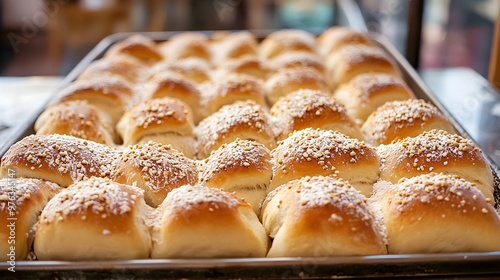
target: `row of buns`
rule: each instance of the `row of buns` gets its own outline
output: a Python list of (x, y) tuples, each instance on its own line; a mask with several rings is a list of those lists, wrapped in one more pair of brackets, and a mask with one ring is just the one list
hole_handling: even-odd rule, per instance
[[(102, 59), (91, 64), (74, 83), (63, 90), (61, 101), (41, 114), (35, 128), (38, 135), (28, 136), (12, 146), (1, 160), (0, 204), (7, 219), (7, 201), (17, 199), (20, 229), (18, 259), (24, 259), (34, 238), (34, 254), (41, 260), (95, 260), (99, 259), (322, 256), (481, 251), (500, 251), (500, 222), (493, 197), (496, 187), (490, 167), (479, 149), (469, 140), (454, 134), (453, 126), (436, 107), (415, 97), (390, 59), (363, 34), (343, 28), (330, 28), (316, 38), (303, 31), (285, 30), (272, 33), (260, 43), (249, 33), (218, 33), (210, 38), (200, 33), (182, 33), (161, 44), (137, 35), (111, 47)], [(93, 246), (82, 246), (74, 241), (74, 228), (83, 228), (76, 237)]]
[[(387, 242), (390, 253), (440, 252), (497, 250), (495, 238), (483, 234), (498, 235), (496, 227), (498, 214), (492, 207), (494, 186), (492, 174), (479, 149), (469, 140), (441, 130), (431, 130), (414, 137), (409, 137), (376, 148), (336, 131), (307, 128), (294, 132), (271, 151), (257, 141), (239, 140), (223, 145), (204, 160), (191, 160), (170, 146), (153, 142), (131, 146), (123, 150), (69, 136), (54, 135), (30, 136), (15, 144), (2, 158), (2, 177), (13, 173), (20, 177), (41, 178), (68, 187), (74, 193), (61, 199), (76, 197), (84, 203), (85, 187), (73, 187), (101, 177), (110, 177), (113, 183), (102, 178), (97, 188), (118, 182), (136, 186), (141, 193), (141, 203), (157, 207), (155, 211), (165, 224), (141, 228), (153, 228), (167, 235), (170, 241), (180, 246), (165, 245), (168, 249), (157, 247), (164, 242), (161, 237), (150, 242), (146, 234), (139, 234), (146, 239), (136, 244), (154, 244), (141, 248), (143, 255), (106, 255), (106, 246), (100, 246), (102, 242), (119, 251), (111, 242), (98, 241), (97, 245), (105, 251), (94, 253), (67, 246), (74, 253), (50, 251), (61, 248), (47, 240), (48, 245), (39, 250), (35, 242), (35, 254), (42, 259), (86, 259), (111, 258), (140, 258), (149, 254), (153, 257), (234, 257), (263, 256), (271, 243), (267, 256), (317, 256), (341, 254), (379, 254), (384, 245), (385, 230), (389, 231)], [(357, 200), (341, 212), (347, 215), (352, 207), (363, 204), (367, 197), (375, 202), (370, 208), (398, 207), (406, 201), (415, 201), (427, 205), (431, 198), (448, 203), (437, 210), (426, 208), (416, 211), (409, 209), (411, 224), (422, 219), (421, 215), (430, 211), (429, 219), (433, 221), (438, 214), (443, 218), (464, 215), (481, 215), (468, 219), (453, 218), (445, 221), (455, 221), (449, 226), (457, 236), (442, 235), (442, 239), (434, 240), (430, 237), (417, 248), (411, 247), (410, 238), (419, 239), (420, 232), (412, 228), (417, 237), (399, 238), (399, 234), (409, 235), (400, 224), (390, 224), (400, 215), (391, 210), (386, 213), (387, 230), (375, 217), (361, 219), (366, 228), (357, 235), (352, 233), (358, 231), (355, 220), (348, 218), (343, 226), (354, 231), (340, 236), (333, 242), (315, 231), (318, 220), (307, 214), (297, 219), (295, 210), (282, 212), (280, 204), (295, 201), (289, 195), (303, 192), (295, 189), (294, 184), (305, 184), (314, 175), (322, 176), (318, 187), (319, 197), (307, 195), (299, 201), (301, 206), (308, 205), (307, 198), (321, 206), (329, 185), (349, 189), (347, 197)], [(250, 243), (252, 250), (242, 252), (239, 238), (232, 243), (220, 232), (230, 232), (220, 215), (210, 220), (203, 218), (199, 225), (189, 218), (192, 214), (197, 217), (224, 207), (214, 202), (202, 202), (209, 205), (201, 210), (191, 207), (193, 203), (185, 201), (181, 189), (223, 188), (217, 193), (238, 197), (246, 210), (253, 226), (249, 238), (257, 243)], [(476, 239), (474, 231), (465, 237), (455, 232), (470, 226), (470, 220), (477, 221), (479, 228), (490, 227)], [(288, 191), (276, 203), (275, 214), (266, 214), (266, 203), (278, 193)], [(279, 215), (268, 222), (272, 224), (292, 215), (291, 221), (304, 225), (268, 225), (265, 221), (267, 215)], [(187, 208), (195, 212), (163, 214), (164, 204), (182, 209)], [(415, 180), (424, 180), (421, 188), (435, 196), (428, 196), (419, 189), (420, 194), (413, 190)], [(344, 238), (366, 238), (365, 230), (373, 240), (362, 243), (351, 240), (352, 246)], [(424, 177), (434, 172), (444, 172), (437, 175), (447, 178), (436, 181)], [(108, 235), (110, 225), (105, 224), (96, 236)], [(335, 223), (344, 219), (340, 214), (328, 212)], [(175, 221), (185, 221), (182, 229), (168, 227)], [(241, 231), (242, 223), (234, 221), (227, 226)], [(199, 239), (199, 232), (209, 232), (217, 235)], [(262, 225), (273, 241), (262, 239)], [(447, 184), (451, 184), (450, 191), (432, 193), (435, 189), (447, 188)], [(463, 189), (468, 189), (468, 200), (455, 200), (464, 195)], [(65, 205), (51, 211), (64, 213), (69, 206)], [(174, 203), (170, 199), (171, 193), (181, 192)], [(395, 193), (405, 180), (409, 185)], [(262, 224), (258, 224), (256, 213), (260, 213)], [(73, 230), (80, 227), (72, 224), (67, 230)], [(456, 196), (450, 204), (448, 194)], [(407, 245), (390, 242), (395, 239)], [(384, 188), (389, 194), (379, 195)], [(277, 235), (282, 226), (285, 233)], [(340, 234), (336, 225), (332, 231)], [(219, 244), (216, 237), (224, 238)], [(202, 197), (213, 197), (204, 193)], [(60, 228), (51, 229), (58, 233)], [(298, 243), (290, 242), (296, 238)]]
[[(210, 38), (200, 33), (181, 33), (162, 43), (157, 43), (143, 36), (134, 36), (112, 46), (102, 59), (94, 61), (81, 74), (77, 80), (62, 90), (60, 101), (46, 110), (40, 117), (35, 126), (37, 134), (66, 134), (110, 145), (120, 144), (129, 145), (153, 140), (171, 144), (189, 156), (207, 157), (209, 153), (197, 149), (207, 144), (193, 142), (192, 138), (200, 138), (191, 129), (221, 111), (223, 107), (241, 101), (251, 101), (260, 106), (265, 113), (271, 112), (270, 128), (273, 132), (272, 139), (281, 140), (294, 130), (293, 126), (285, 127), (288, 123), (282, 119), (300, 117), (304, 109), (311, 111), (316, 105), (320, 114), (322, 108), (339, 113), (315, 117), (346, 123), (351, 131), (344, 132), (361, 140), (365, 138), (358, 130), (372, 112), (389, 100), (404, 100), (415, 96), (400, 78), (399, 72), (387, 54), (373, 44), (366, 35), (342, 27), (332, 27), (316, 38), (312, 34), (298, 30), (284, 30), (273, 32), (260, 43), (248, 32), (215, 34)], [(301, 96), (287, 98), (289, 93), (304, 91)], [(177, 99), (166, 101), (167, 97)]]
[(338, 177), (347, 180), (366, 197), (371, 197), (373, 186), (379, 179), (395, 183), (402, 179), (432, 172), (443, 172), (457, 175), (475, 184), (493, 204), (494, 182), (492, 172), (482, 153), (469, 139), (440, 130), (433, 130), (374, 148), (364, 142), (332, 130), (306, 128), (294, 132), (271, 150), (258, 141), (237, 139), (232, 142), (223, 144), (203, 160), (193, 160), (170, 146), (151, 141), (145, 144), (132, 145), (122, 150), (70, 136), (56, 135), (31, 135), (13, 145), (2, 158), (1, 175), (6, 178), (10, 170), (14, 170), (19, 177), (37, 178), (53, 182), (63, 187), (91, 177), (108, 177), (119, 183), (134, 184), (146, 191), (145, 196), (147, 204), (157, 207), (171, 190), (182, 185), (200, 182), (213, 187), (221, 187), (229, 191), (241, 192), (240, 196), (248, 200), (257, 212), (260, 201), (268, 192), (289, 181), (307, 176), (320, 175)]
[[(119, 260), (153, 258), (230, 258), (253, 257), (320, 257), (346, 255), (365, 255), (499, 251), (500, 247), (500, 216), (480, 191), (471, 183), (455, 175), (439, 173), (429, 173), (400, 181), (397, 185), (379, 181), (374, 197), (367, 199), (346, 181), (328, 176), (308, 176), (285, 183), (268, 194), (258, 215), (252, 209), (251, 205), (233, 193), (199, 184), (181, 186), (171, 191), (157, 209), (153, 209), (145, 203), (143, 190), (133, 186), (116, 183), (108, 179), (95, 177), (75, 183), (63, 189), (55, 184), (37, 179), (0, 179), (0, 214), (3, 221), (15, 217), (15, 229), (1, 229), (0, 236), (6, 240), (11, 238), (17, 260), (29, 259), (74, 261)], [(14, 250), (3, 241), (0, 246), (4, 261), (8, 258), (9, 250)], [(5, 209), (9, 201), (15, 204), (17, 213), (12, 217)]]

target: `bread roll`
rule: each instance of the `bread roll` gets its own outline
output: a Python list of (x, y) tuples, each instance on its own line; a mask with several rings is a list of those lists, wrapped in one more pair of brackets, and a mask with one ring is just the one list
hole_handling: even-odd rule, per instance
[(72, 100), (53, 105), (46, 109), (38, 118), (35, 123), (35, 130), (37, 135), (52, 134), (65, 134), (107, 145), (114, 145), (114, 141), (118, 142), (119, 138), (115, 133), (111, 119), (94, 105), (90, 104), (85, 100)]
[(270, 110), (271, 115), (272, 115), (281, 121), (280, 125), (281, 131), (277, 138), (279, 140), (286, 138), (292, 132), (310, 127), (315, 128), (338, 131), (352, 138), (364, 139), (357, 125), (348, 115), (344, 107), (324, 93), (320, 91), (303, 89), (289, 94), (279, 99)]
[[(0, 244), (0, 261), (7, 261), (13, 260), (17, 261), (26, 259), (32, 244), (34, 234), (33, 227), (38, 219), (38, 215), (46, 204), (60, 189), (56, 184), (36, 179), (14, 178), (8, 179), (0, 179), (0, 220), (3, 225), (0, 230), (0, 237), (2, 241)], [(16, 176), (15, 172), (11, 172), (12, 177)]]
[(209, 62), (211, 61), (211, 54), (209, 49), (208, 38), (205, 34), (196, 32), (183, 32), (173, 36), (167, 41), (161, 44), (160, 47), (161, 51), (171, 60), (180, 60), (194, 57), (202, 59)]
[(77, 80), (61, 91), (61, 102), (72, 100), (85, 100), (92, 104), (109, 116), (114, 124), (118, 121), (123, 114), (125, 110), (129, 108), (133, 103), (137, 102), (137, 97), (135, 95), (131, 85), (125, 80), (116, 76), (103, 76), (88, 80)]
[(414, 137), (425, 131), (436, 129), (446, 131), (450, 133), (454, 133), (454, 127), (438, 109), (429, 103), (422, 100), (410, 99), (403, 101), (396, 101), (388, 102), (373, 112), (361, 128), (364, 135), (368, 142), (372, 143), (373, 145), (388, 144), (395, 140), (400, 140), (407, 137)]
[(183, 102), (174, 98), (164, 97), (166, 98), (153, 99), (140, 103), (127, 111), (118, 124), (117, 129), (124, 141), (125, 146), (133, 145), (139, 143), (146, 143), (152, 141), (164, 144), (169, 144), (174, 148), (182, 152), (189, 157), (193, 157), (195, 153), (194, 126), (191, 109)]
[(261, 218), (266, 231), (274, 239), (267, 257), (316, 257), (340, 255), (360, 255), (387, 254), (384, 230), (367, 203), (366, 198), (345, 181), (329, 177), (319, 176), (315, 177), (307, 177), (289, 182), (270, 193), (263, 204), (261, 214)]
[(170, 191), (185, 184), (195, 184), (198, 180), (198, 172), (196, 163), (168, 145), (164, 145), (152, 142), (148, 142), (147, 144), (130, 146), (126, 148), (116, 166), (116, 172), (113, 180), (116, 182), (130, 185), (134, 184), (145, 191), (145, 199), (148, 205), (155, 207), (159, 205), (165, 198)]
[(399, 72), (389, 57), (379, 48), (362, 45), (349, 45), (341, 48), (336, 52), (327, 58), (326, 66), (328, 70), (327, 79), (331, 89), (336, 89), (339, 85), (347, 83), (355, 77), (361, 74), (370, 73), (384, 73), (396, 76), (399, 76)]
[(270, 152), (264, 145), (253, 141), (237, 139), (237, 140), (228, 144), (224, 144), (212, 153), (209, 158), (205, 159), (202, 165), (199, 178), (202, 185), (215, 188), (221, 188), (228, 192), (235, 192), (235, 194), (251, 204), (254, 212), (258, 213), (261, 200), (264, 198), (272, 176), (272, 170)]
[(364, 195), (368, 197), (371, 193), (373, 185), (379, 178), (379, 161), (375, 150), (368, 146), (363, 142), (335, 131), (307, 128), (302, 130), (294, 132), (287, 138), (279, 143), (277, 147), (271, 152), (274, 167), (273, 176), (269, 190), (273, 189), (292, 180), (314, 175), (331, 176), (341, 178), (346, 180)]
[(106, 57), (111, 57), (119, 55), (126, 55), (134, 58), (138, 60), (143, 63), (150, 65), (160, 61), (164, 59), (163, 55), (159, 51), (157, 44), (149, 38), (142, 35), (137, 34), (128, 38), (127, 39), (112, 46), (106, 53)]
[(171, 191), (157, 211), (158, 216), (151, 231), (153, 242), (152, 258), (225, 258), (248, 257), (264, 257), (268, 247), (268, 239), (262, 225), (253, 211), (251, 206), (236, 196), (218, 189), (205, 187), (201, 185), (190, 186), (186, 185)]
[(182, 101), (190, 107), (193, 113), (193, 119), (196, 124), (204, 117), (204, 112), (200, 111), (200, 104), (201, 94), (196, 84), (178, 74), (171, 72), (164, 72), (157, 75), (145, 85), (145, 99), (151, 99), (167, 97), (177, 98)]
[(151, 250), (151, 238), (145, 222), (149, 210), (144, 201), (142, 191), (135, 187), (118, 184), (102, 178), (92, 178), (74, 184), (57, 194), (47, 205), (42, 212), (36, 233), (34, 248), (35, 253), (40, 260), (89, 261), (108, 260), (122, 260), (148, 258)]
[(221, 42), (214, 45), (214, 53), (216, 56), (215, 60), (219, 63), (223, 61), (243, 58), (244, 57), (257, 57), (257, 53), (258, 45), (257, 40), (253, 34), (247, 31), (242, 31), (238, 32), (231, 33), (222, 38)]
[(271, 106), (278, 101), (279, 98), (301, 89), (307, 89), (318, 90), (327, 93), (331, 92), (323, 76), (318, 72), (310, 68), (305, 67), (303, 68), (298, 68), (286, 69), (276, 73), (268, 79), (265, 85), (267, 93), (267, 101)]
[(328, 55), (334, 53), (339, 49), (345, 46), (350, 45), (364, 45), (371, 46), (373, 45), (370, 39), (364, 34), (353, 30), (349, 28), (336, 26), (335, 27), (331, 27), (324, 31), (317, 39), (318, 46), (320, 53), (324, 55)]
[(380, 195), (381, 207), (388, 233), (388, 248), (390, 253), (401, 254), (472, 252), (492, 251), (500, 251), (500, 219), (497, 213), (484, 196), (473, 184), (455, 175), (430, 173), (404, 180)]
[(318, 56), (316, 54), (301, 52), (288, 52), (272, 60), (271, 63), (275, 71), (282, 71), (283, 69), (302, 68), (311, 68), (317, 71), (322, 74), (325, 74), (325, 67)]
[(161, 76), (163, 72), (172, 72), (180, 75), (184, 78), (189, 80), (194, 83), (199, 84), (206, 82), (210, 80), (210, 68), (207, 62), (201, 59), (195, 58), (189, 58), (179, 61), (175, 61), (169, 62), (159, 63), (152, 67), (150, 75), (150, 79), (154, 79), (157, 74)]
[(464, 138), (458, 135), (451, 134), (441, 130), (432, 130), (423, 133), (415, 137), (408, 137), (388, 145), (381, 145), (376, 149), (381, 161), (381, 171), (380, 175), (381, 179), (394, 183), (396, 183), (402, 178), (409, 178), (424, 174), (431, 172), (442, 172), (457, 175), (475, 184), (485, 197), (493, 201), (493, 177), (492, 172), (488, 164), (484, 158), (480, 149), (475, 146), (472, 141)]
[(315, 39), (314, 35), (308, 32), (300, 30), (293, 30), (282, 30), (276, 31), (268, 35), (262, 42), (260, 46), (260, 55), (265, 59), (271, 59), (278, 56), (288, 52), (295, 52), (299, 51), (311, 53), (316, 53), (315, 44)]
[(41, 179), (55, 183), (63, 187), (65, 187), (77, 181), (87, 179), (93, 176), (100, 177), (111, 177), (115, 169), (117, 159), (119, 154), (117, 150), (108, 146), (94, 142), (70, 136), (60, 135), (32, 135), (28, 136), (11, 146), (7, 152), (3, 155), (1, 162), (1, 177), (7, 178), (9, 170), (14, 170), (17, 177), (34, 178)]
[(216, 149), (226, 143), (232, 142), (238, 138), (245, 140), (253, 140), (263, 144), (269, 149), (275, 148), (275, 130), (274, 126), (271, 122), (267, 112), (260, 106), (252, 101), (239, 101), (230, 105), (223, 106), (220, 110), (201, 121), (195, 130), (197, 136), (198, 158), (203, 159), (209, 156), (211, 151)]
[(266, 80), (271, 72), (271, 70), (266, 63), (255, 57), (245, 57), (236, 60), (232, 60), (226, 63), (221, 64), (220, 69), (221, 71), (220, 76), (224, 77), (229, 74), (242, 74), (252, 76), (259, 79)]
[(240, 75), (232, 74), (206, 85), (200, 89), (204, 96), (203, 106), (205, 106), (207, 115), (217, 112), (222, 106), (231, 104), (237, 101), (242, 101), (249, 100), (253, 101), (259, 105), (264, 107), (266, 106), (264, 86), (261, 81), (253, 77), (246, 75)]
[(87, 66), (78, 77), (78, 80), (87, 80), (106, 75), (116, 75), (132, 83), (142, 80), (145, 68), (143, 64), (138, 61), (127, 56), (113, 56), (93, 61)]
[(405, 84), (402, 80), (392, 75), (380, 73), (366, 73), (355, 77), (349, 82), (338, 87), (334, 94), (334, 98), (344, 105), (349, 115), (361, 124), (365, 122), (369, 115), (379, 107), (390, 101), (401, 100), (406, 100), (414, 97), (413, 93)]

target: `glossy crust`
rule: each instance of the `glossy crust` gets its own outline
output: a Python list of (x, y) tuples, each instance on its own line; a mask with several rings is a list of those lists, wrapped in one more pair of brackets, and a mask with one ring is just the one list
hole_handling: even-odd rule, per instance
[(324, 31), (322, 33), (317, 39), (318, 46), (321, 54), (328, 55), (334, 53), (341, 48), (347, 45), (364, 45), (371, 46), (373, 45), (370, 39), (364, 34), (345, 27), (339, 27), (331, 27)]
[(390, 253), (401, 254), (474, 252), (493, 251), (500, 251), (500, 219), (497, 213), (480, 191), (469, 182), (455, 175), (450, 175), (431, 173), (404, 180), (381, 194), (379, 199), (388, 234), (388, 247)]
[(166, 56), (171, 60), (175, 61), (194, 57), (202, 59), (208, 62), (212, 61), (211, 60), (211, 55), (208, 41), (208, 37), (202, 33), (192, 32), (184, 32), (172, 36), (169, 40), (165, 42), (160, 44), (160, 48), (162, 52)]
[(135, 187), (119, 184), (100, 178), (92, 178), (85, 181), (79, 182), (58, 193), (47, 205), (42, 212), (36, 233), (34, 248), (35, 253), (40, 260), (88, 261), (107, 260), (120, 260), (148, 258), (151, 250), (151, 238), (145, 221), (149, 210), (144, 201), (142, 191)]
[(193, 114), (193, 120), (196, 124), (204, 117), (205, 113), (199, 110), (201, 99), (201, 93), (198, 88), (197, 84), (185, 78), (181, 75), (173, 72), (163, 72), (163, 73), (155, 75), (155, 77), (149, 81), (144, 87), (144, 99), (151, 99), (167, 97), (176, 98), (182, 101), (190, 107)]
[(268, 79), (265, 85), (267, 93), (267, 101), (272, 106), (277, 102), (279, 98), (301, 89), (305, 89), (318, 90), (327, 93), (331, 92), (323, 76), (315, 70), (307, 67), (295, 68), (283, 70), (276, 73)]
[(185, 185), (170, 192), (164, 202), (157, 210), (157, 218), (152, 229), (153, 247), (151, 258), (220, 258), (243, 257), (264, 257), (267, 251), (269, 241), (262, 225), (253, 211), (250, 205), (234, 195), (215, 188), (210, 188), (200, 185), (191, 186)]
[(75, 182), (87, 179), (93, 176), (100, 177), (111, 177), (114, 171), (119, 152), (115, 149), (105, 145), (69, 136), (52, 134), (54, 135), (33, 135), (26, 137), (15, 144), (3, 155), (1, 162), (1, 172), (3, 179), (8, 176), (9, 169), (14, 170), (17, 177), (36, 178), (46, 180), (65, 187)]
[(40, 115), (35, 123), (35, 130), (37, 135), (55, 134), (68, 135), (112, 146), (119, 139), (115, 133), (112, 122), (109, 117), (96, 107), (84, 100), (72, 100), (53, 105), (48, 108)]
[(213, 152), (208, 158), (203, 161), (199, 178), (202, 185), (215, 188), (221, 188), (228, 192), (235, 192), (235, 194), (251, 204), (254, 212), (258, 213), (261, 200), (265, 197), (272, 175), (272, 169), (270, 151), (263, 145), (254, 141), (237, 139), (236, 141), (223, 145)]
[(127, 147), (124, 151), (116, 166), (116, 172), (113, 181), (130, 185), (134, 184), (145, 191), (144, 197), (148, 205), (155, 207), (162, 203), (162, 202), (170, 191), (185, 184), (195, 184), (198, 180), (198, 170), (195, 162), (184, 155), (170, 146), (152, 142), (145, 144), (141, 144)]
[(147, 100), (133, 107), (127, 111), (118, 124), (117, 129), (122, 137), (125, 146), (133, 145), (143, 141), (146, 138), (162, 144), (170, 144), (176, 149), (191, 157), (195, 155), (194, 146), (194, 125), (191, 110), (184, 102), (174, 98), (165, 97), (157, 99)]
[(257, 57), (258, 49), (258, 44), (257, 40), (253, 34), (247, 31), (242, 31), (229, 34), (222, 39), (220, 43), (214, 44), (213, 49), (215, 60), (219, 63), (223, 61), (240, 59), (244, 57)]
[(323, 62), (321, 62), (320, 58), (315, 54), (303, 52), (290, 52), (282, 55), (272, 60), (270, 63), (273, 67), (273, 70), (277, 72), (284, 69), (301, 68), (311, 68), (324, 75), (326, 71)]
[(78, 80), (72, 83), (60, 93), (62, 95), (61, 102), (72, 100), (85, 100), (97, 107), (104, 113), (109, 115), (114, 124), (118, 121), (123, 114), (125, 110), (129, 108), (133, 103), (137, 101), (137, 97), (132, 89), (132, 85), (125, 80), (117, 76), (103, 76), (87, 80)]
[(339, 103), (334, 100), (328, 95), (320, 91), (303, 89), (292, 93), (279, 99), (273, 106), (270, 111), (271, 115), (277, 118), (280, 122), (280, 133), (277, 138), (279, 140), (286, 138), (293, 132), (307, 128), (320, 128), (326, 130), (331, 130), (338, 131), (350, 137), (362, 140), (363, 137), (357, 125), (348, 115), (344, 107)]
[(268, 35), (262, 42), (260, 46), (260, 55), (265, 59), (271, 59), (285, 53), (301, 51), (302, 52), (314, 53), (316, 52), (314, 35), (305, 31), (289, 29), (290, 30), (282, 30), (276, 31)]
[(415, 137), (425, 131), (429, 131), (434, 129), (446, 131), (450, 133), (454, 133), (454, 127), (438, 109), (429, 103), (422, 100), (413, 99), (404, 101), (394, 101), (386, 103), (373, 112), (361, 128), (366, 140), (374, 145), (389, 144), (393, 141), (397, 141), (409, 137)]
[(144, 75), (143, 74), (146, 68), (143, 64), (136, 60), (127, 56), (113, 56), (93, 61), (93, 62), (88, 65), (83, 72), (78, 76), (78, 80), (87, 80), (106, 75), (116, 75), (121, 77), (125, 79), (131, 83), (137, 82), (142, 80)]
[(379, 178), (379, 161), (375, 150), (368, 146), (363, 142), (335, 131), (307, 128), (302, 130), (294, 132), (287, 138), (279, 143), (277, 147), (271, 152), (274, 167), (270, 190), (274, 189), (279, 186), (292, 180), (314, 175), (331, 176), (341, 178), (347, 180), (357, 189), (367, 197), (371, 195), (373, 185)]
[(106, 57), (112, 57), (118, 55), (126, 55), (134, 58), (143, 63), (150, 65), (158, 62), (164, 59), (163, 55), (160, 52), (156, 43), (149, 38), (141, 35), (134, 35), (121, 42), (114, 45), (106, 52)]
[(483, 193), (486, 198), (493, 200), (493, 178), (491, 170), (480, 149), (475, 146), (472, 141), (464, 138), (458, 135), (451, 134), (441, 130), (432, 130), (423, 133), (415, 137), (408, 137), (388, 145), (381, 145), (377, 149), (381, 162), (381, 179), (394, 183), (396, 183), (402, 178), (409, 178), (431, 172), (443, 172), (457, 175), (475, 184), (478, 189)]
[(220, 110), (201, 121), (195, 130), (197, 136), (198, 158), (203, 159), (209, 156), (211, 151), (217, 149), (223, 144), (232, 142), (238, 138), (246, 140), (253, 140), (263, 144), (269, 149), (275, 148), (275, 131), (274, 124), (272, 123), (268, 114), (261, 106), (252, 101), (239, 101), (230, 105), (223, 106)]
[(349, 45), (341, 48), (334, 54), (328, 56), (326, 64), (328, 71), (328, 83), (332, 89), (336, 89), (339, 85), (347, 83), (355, 77), (361, 74), (368, 73), (384, 73), (396, 76), (400, 75), (396, 67), (387, 55), (380, 49), (375, 47), (362, 45)]
[(264, 85), (261, 81), (253, 77), (246, 75), (231, 74), (223, 77), (222, 78), (204, 86), (201, 90), (205, 99), (202, 104), (206, 109), (207, 115), (210, 115), (218, 111), (222, 106), (231, 104), (237, 101), (244, 101), (249, 100), (253, 101), (262, 107), (266, 106)]
[[(0, 237), (2, 241), (0, 244), (0, 261), (7, 261), (14, 257), (16, 261), (26, 259), (33, 241), (34, 233), (33, 227), (38, 219), (39, 214), (48, 202), (60, 189), (56, 184), (36, 179), (16, 178), (15, 172), (11, 172), (11, 178), (0, 179), (0, 220), (4, 226), (0, 230)], [(12, 254), (10, 246), (15, 247), (15, 255), (11, 256), (7, 254)]]
[(189, 58), (179, 61), (171, 61), (167, 62), (159, 63), (152, 67), (149, 74), (149, 80), (154, 79), (157, 74), (161, 76), (163, 72), (172, 72), (178, 74), (187, 79), (197, 84), (209, 81), (211, 79), (210, 74), (210, 69), (209, 64), (205, 61), (201, 59), (197, 58)]
[(339, 86), (334, 94), (334, 98), (345, 106), (349, 115), (360, 123), (364, 123), (370, 114), (379, 107), (390, 101), (405, 100), (415, 97), (412, 92), (401, 79), (392, 75), (380, 73), (367, 73), (354, 77), (349, 83)]
[(242, 74), (252, 76), (259, 79), (266, 80), (269, 76), (271, 74), (271, 70), (268, 64), (256, 57), (249, 56), (251, 57), (244, 57), (240, 59), (235, 60), (231, 60), (225, 63), (221, 64), (220, 69), (220, 76), (224, 76), (228, 74)]
[(270, 193), (263, 204), (261, 214), (261, 218), (267, 233), (274, 239), (267, 257), (315, 257), (341, 255), (363, 255), (386, 254), (385, 237), (384, 228), (367, 203), (366, 198), (345, 181), (329, 177), (318, 176), (314, 177), (307, 177), (289, 182)]

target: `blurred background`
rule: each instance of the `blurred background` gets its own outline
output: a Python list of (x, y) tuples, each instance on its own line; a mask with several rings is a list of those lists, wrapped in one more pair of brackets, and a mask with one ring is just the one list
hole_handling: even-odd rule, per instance
[[(133, 0), (2, 0), (0, 6), (0, 76), (66, 75), (85, 54), (103, 38), (111, 33), (129, 31), (160, 31), (242, 29), (298, 28), (318, 32), (343, 20), (337, 15), (339, 1), (327, 0)], [(385, 34), (401, 52), (406, 55), (412, 64), (420, 69), (426, 69), (463, 66), (471, 68), (483, 76), (487, 75), (493, 30), (500, 4), (498, 0), (359, 0), (356, 3), (368, 29)]]

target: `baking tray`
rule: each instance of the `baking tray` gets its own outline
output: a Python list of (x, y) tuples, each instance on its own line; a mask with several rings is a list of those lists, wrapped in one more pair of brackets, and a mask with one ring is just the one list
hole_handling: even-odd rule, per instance
[[(300, 278), (307, 279), (330, 278), (354, 278), (367, 277), (372, 278), (394, 276), (416, 278), (457, 278), (500, 277), (500, 252), (475, 253), (431, 254), (355, 256), (335, 257), (281, 258), (244, 258), (222, 259), (155, 259), (116, 261), (74, 262), (50, 261), (16, 261), (15, 273), (6, 270), (9, 266), (7, 262), (0, 263), (0, 278), (5, 279), (15, 278), (30, 279), (69, 279), (73, 278), (132, 279), (196, 278), (200, 279), (215, 278)], [(372, 32), (369, 37), (393, 59), (400, 69), (404, 79), (417, 97), (431, 102), (450, 118), (458, 132), (467, 137), (467, 133), (431, 93), (415, 71), (398, 51), (383, 37)], [(105, 38), (72, 70), (64, 80), (61, 87), (65, 87), (72, 81), (93, 61), (102, 57), (109, 47), (136, 33), (117, 33)], [(0, 149), (1, 156), (10, 146), (27, 135), (34, 133), (34, 123), (42, 111), (37, 112), (16, 131), (14, 137)], [(164, 41), (179, 32), (151, 32), (142, 34), (157, 41)], [(251, 31), (258, 37), (263, 37), (271, 32), (270, 30)], [(55, 92), (47, 106), (57, 101), (61, 97)], [(491, 164), (493, 172), (498, 180), (498, 168)], [(212, 35), (214, 31), (204, 31), (208, 36)], [(496, 187), (495, 198), (499, 195)]]

